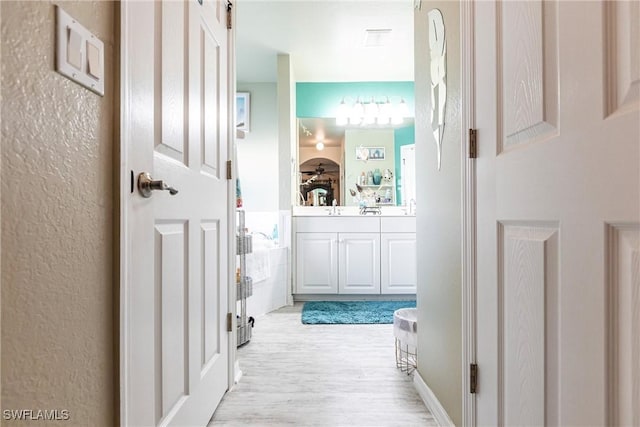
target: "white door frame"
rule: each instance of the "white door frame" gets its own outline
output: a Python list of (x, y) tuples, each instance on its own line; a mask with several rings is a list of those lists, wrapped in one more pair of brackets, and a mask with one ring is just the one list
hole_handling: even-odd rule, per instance
[[(119, 88), (120, 92), (119, 119), (120, 148), (119, 183), (116, 188), (119, 193), (119, 227), (118, 231), (119, 245), (119, 311), (118, 315), (119, 343), (118, 355), (119, 371), (118, 387), (119, 405), (119, 419), (122, 423), (126, 414), (127, 391), (126, 387), (129, 368), (127, 357), (128, 343), (127, 333), (129, 324), (128, 309), (128, 280), (130, 268), (135, 258), (130, 250), (128, 230), (130, 194), (136, 190), (135, 173), (130, 167), (127, 148), (130, 141), (131, 128), (129, 119), (130, 113), (127, 85), (129, 84), (128, 65), (129, 53), (128, 48), (130, 38), (136, 36), (128, 33), (124, 20), (128, 18), (124, 2), (120, 6), (120, 44)], [(227, 185), (228, 227), (229, 250), (228, 265), (229, 272), (235, 271), (236, 254), (236, 242), (235, 235), (236, 225), (235, 192), (236, 166), (235, 151), (235, 132), (229, 131), (228, 135), (229, 150), (231, 154), (233, 167)], [(237, 322), (236, 321), (236, 297), (235, 274), (228, 273), (228, 310), (231, 314), (231, 332), (227, 332), (228, 350), (228, 374), (227, 385), (229, 390), (234, 384), (236, 376), (240, 373), (235, 372)], [(229, 49), (228, 73), (228, 89), (229, 105), (235, 110), (235, 14), (232, 14), (232, 29), (229, 29), (228, 45)], [(230, 130), (235, 129), (234, 114), (228, 114), (228, 125)]]
[(476, 363), (477, 359), (476, 271), (476, 183), (475, 160), (469, 158), (469, 129), (475, 129), (475, 71), (474, 67), (475, 55), (474, 34), (475, 30), (474, 1), (460, 0), (461, 57), (461, 139), (465, 144), (465, 148), (461, 150), (462, 156), (461, 168), (462, 178), (462, 264), (463, 268), (462, 287), (462, 346), (463, 350), (462, 361), (462, 425), (467, 426), (477, 426), (476, 409), (476, 395), (470, 393), (470, 365)]
[(231, 178), (228, 182), (227, 200), (228, 212), (228, 246), (229, 250), (228, 263), (228, 309), (231, 314), (231, 330), (228, 334), (228, 391), (239, 380), (242, 374), (236, 361), (237, 345), (236, 296), (237, 288), (235, 283), (236, 259), (236, 232), (237, 228), (236, 213), (236, 190), (237, 168), (237, 156), (236, 143), (237, 135), (235, 122), (236, 100), (236, 77), (235, 32), (236, 24), (235, 1), (228, 0), (228, 12), (231, 16), (230, 21), (231, 27), (228, 31), (228, 95), (229, 99), (227, 104), (232, 108), (232, 113), (228, 115), (228, 149), (232, 166), (230, 173)]

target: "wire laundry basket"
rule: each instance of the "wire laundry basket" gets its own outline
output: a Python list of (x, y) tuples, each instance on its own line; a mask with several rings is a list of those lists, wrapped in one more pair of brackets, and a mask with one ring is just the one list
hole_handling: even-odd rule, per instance
[(416, 369), (417, 365), (417, 312), (416, 308), (404, 308), (395, 311), (393, 319), (394, 328), (395, 346), (396, 366), (403, 372), (410, 374)]

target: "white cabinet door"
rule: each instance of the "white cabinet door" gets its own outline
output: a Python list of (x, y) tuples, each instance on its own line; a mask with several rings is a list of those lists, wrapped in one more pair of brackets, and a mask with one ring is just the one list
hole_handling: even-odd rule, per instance
[(344, 294), (380, 294), (380, 233), (339, 233), (339, 293)]
[(337, 233), (296, 233), (296, 294), (334, 294), (338, 292)]
[(416, 233), (381, 233), (381, 294), (411, 294), (416, 293), (417, 278), (416, 249)]

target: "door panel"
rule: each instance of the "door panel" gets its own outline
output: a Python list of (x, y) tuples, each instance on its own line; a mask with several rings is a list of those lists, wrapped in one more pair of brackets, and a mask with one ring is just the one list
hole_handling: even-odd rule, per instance
[(604, 3), (605, 25), (605, 34), (604, 41), (606, 60), (605, 76), (606, 80), (605, 89), (606, 115), (612, 115), (618, 112), (622, 113), (636, 109), (640, 100), (640, 19), (640, 3), (632, 1), (617, 1)]
[(499, 58), (498, 79), (499, 98), (498, 113), (498, 121), (502, 122), (499, 149), (501, 151), (552, 134), (557, 128), (558, 72), (558, 63), (555, 25), (557, 4), (553, 2), (529, 1), (524, 2), (512, 1), (500, 3), (497, 9), (498, 47)]
[(640, 357), (640, 226), (636, 224), (612, 224), (607, 226), (607, 253), (609, 286), (607, 291), (608, 311), (608, 379), (608, 400), (609, 416), (607, 424), (614, 426), (640, 425), (640, 367), (638, 363)]
[(499, 386), (498, 406), (502, 411), (499, 415), (506, 425), (534, 425), (557, 424), (557, 391), (558, 351), (557, 340), (558, 278), (558, 224), (503, 223), (499, 224), (499, 264), (503, 269), (499, 275), (498, 368)]
[(640, 371), (628, 361), (638, 355), (637, 298), (640, 291), (637, 255), (640, 251), (637, 235), (640, 222), (640, 113), (637, 92), (640, 61), (639, 14), (638, 2), (486, 2), (475, 2), (475, 117), (479, 147), (475, 167), (477, 182), (477, 360), (479, 371), (477, 418), (479, 425), (597, 425), (638, 424)]
[(156, 400), (158, 404), (158, 420), (166, 417), (176, 406), (183, 397), (188, 394), (188, 366), (186, 357), (188, 353), (187, 342), (187, 331), (188, 319), (186, 315), (185, 306), (188, 289), (185, 254), (185, 249), (188, 245), (185, 230), (184, 222), (156, 224), (156, 267), (157, 271), (155, 288), (156, 292), (156, 329), (160, 335), (160, 339), (156, 341), (156, 349), (160, 363), (156, 363), (157, 375), (156, 379), (160, 385), (156, 390)]
[[(229, 122), (228, 30), (220, 18), (222, 2), (205, 1), (202, 6), (196, 1), (122, 2), (123, 56), (123, 146), (126, 151), (126, 169), (136, 175), (145, 170), (179, 191), (173, 196), (166, 191), (154, 191), (149, 199), (126, 190), (123, 199), (123, 267), (125, 271), (123, 281), (122, 402), (122, 425), (206, 425), (227, 388), (229, 374), (228, 353), (229, 334), (225, 331), (228, 308), (228, 235), (230, 188), (222, 167), (229, 154)], [(128, 176), (124, 188), (129, 189)]]
[(203, 110), (201, 127), (202, 127), (202, 171), (208, 173), (221, 180), (220, 147), (221, 139), (227, 137), (221, 130), (219, 121), (221, 113), (227, 114), (219, 108), (224, 104), (219, 104), (220, 99), (219, 88), (225, 83), (221, 80), (226, 76), (221, 69), (224, 65), (221, 61), (220, 55), (224, 52), (223, 48), (204, 22), (200, 22), (200, 37), (202, 45), (200, 63), (200, 77), (203, 81), (202, 100)]
[(207, 366), (216, 355), (220, 353), (222, 341), (226, 338), (220, 332), (217, 317), (219, 313), (217, 309), (221, 303), (218, 290), (219, 282), (219, 278), (221, 275), (220, 255), (218, 252), (221, 243), (220, 226), (218, 221), (206, 221), (201, 224), (203, 247), (203, 254), (202, 261), (203, 268), (202, 297), (203, 325), (202, 323), (203, 338), (201, 368), (202, 375)]
[(156, 150), (182, 163), (186, 163), (187, 127), (184, 123), (184, 117), (187, 101), (185, 67), (185, 44), (187, 36), (185, 25), (185, 16), (188, 16), (188, 3), (180, 1), (156, 2), (156, 33), (161, 39), (160, 48), (155, 51), (156, 61), (161, 66), (156, 68), (156, 95), (160, 98), (156, 108), (157, 119), (161, 129), (156, 135)]

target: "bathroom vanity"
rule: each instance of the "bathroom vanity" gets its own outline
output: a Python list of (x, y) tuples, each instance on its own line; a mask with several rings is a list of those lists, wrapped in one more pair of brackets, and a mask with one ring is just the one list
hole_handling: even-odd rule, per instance
[(324, 296), (328, 294), (339, 295), (403, 295), (416, 293), (416, 227), (415, 216), (403, 214), (400, 209), (383, 210), (382, 215), (359, 215), (357, 210), (303, 209), (294, 212), (293, 220), (294, 286), (293, 294), (299, 299), (307, 299), (314, 295)]

